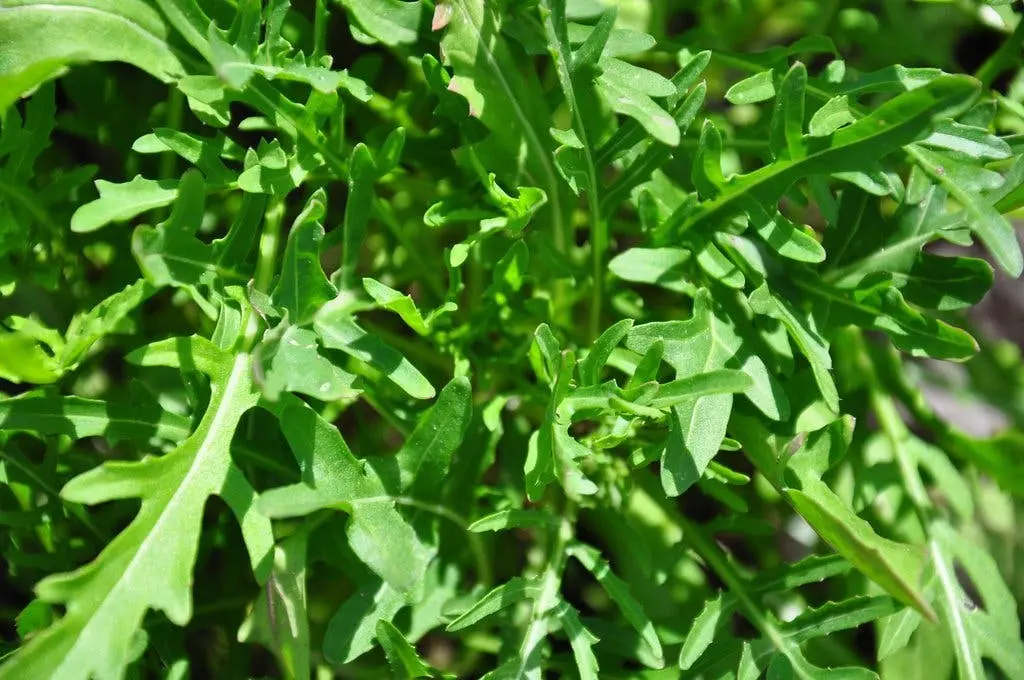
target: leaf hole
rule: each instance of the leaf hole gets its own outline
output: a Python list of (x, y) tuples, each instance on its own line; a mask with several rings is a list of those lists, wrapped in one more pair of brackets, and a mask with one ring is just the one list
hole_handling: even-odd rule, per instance
[(257, 469), (269, 474), (247, 475), (256, 490), (261, 491), (271, 488), (300, 481), (300, 470), (275, 417), (264, 409), (258, 407), (252, 409), (244, 415), (233, 437), (231, 450), (234, 461), (245, 469)]

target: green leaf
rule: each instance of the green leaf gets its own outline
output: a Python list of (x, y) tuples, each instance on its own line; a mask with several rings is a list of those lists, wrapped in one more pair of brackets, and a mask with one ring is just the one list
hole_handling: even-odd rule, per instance
[(126, 319), (128, 315), (155, 293), (153, 286), (141, 279), (105, 299), (84, 314), (73, 318), (65, 335), (65, 344), (59, 356), (60, 365), (66, 370), (75, 368), (93, 345), (107, 335), (117, 331)]
[(271, 518), (301, 516), (322, 508), (341, 508), (351, 516), (346, 532), (354, 552), (373, 571), (399, 592), (407, 594), (419, 584), (431, 554), (416, 536), (412, 528), (398, 512), (393, 499), (375, 474), (370, 474), (349, 449), (339, 431), (294, 396), (284, 393), (277, 402), (261, 402), (262, 406), (276, 415), (303, 474), (303, 481), (295, 485), (273, 489), (264, 493), (259, 502), (260, 511)]
[(398, 471), (397, 489), (408, 494), (419, 501), (428, 502), (439, 498), (444, 488), (452, 457), (464, 438), (472, 413), (472, 391), (468, 378), (455, 378), (442, 389), (436, 402), (427, 413), (393, 459)]
[(965, 125), (951, 120), (939, 125), (931, 135), (920, 143), (929, 147), (948, 150), (972, 159), (986, 161), (1010, 158), (1012, 154), (1010, 147), (1004, 140), (989, 133), (987, 129)]
[(753, 381), (744, 371), (736, 370), (720, 369), (679, 379), (660, 385), (648, 403), (645, 399), (645, 404), (655, 408), (669, 408), (694, 398), (719, 394), (742, 393), (753, 387)]
[(335, 663), (348, 663), (372, 649), (376, 638), (376, 627), (379, 621), (391, 621), (408, 603), (408, 595), (392, 587), (378, 578), (371, 578), (360, 584), (350, 597), (342, 605), (329, 622), (324, 636), (323, 647), (326, 658)]
[[(210, 139), (167, 128), (156, 128), (152, 134), (141, 137), (133, 143), (132, 149), (140, 153), (161, 153), (165, 151), (172, 151), (197, 167), (204, 175), (209, 184), (215, 186), (230, 184), (237, 179), (237, 174), (228, 168), (220, 158), (227, 158), (236, 147), (223, 134)], [(241, 160), (240, 155), (233, 160)]]
[(655, 284), (680, 293), (686, 293), (691, 290), (683, 266), (691, 257), (690, 251), (678, 248), (632, 248), (612, 258), (608, 265), (609, 270), (617, 277), (626, 281)]
[(351, 76), (345, 71), (334, 71), (321, 66), (309, 65), (301, 54), (294, 57), (281, 57), (273, 54), (269, 60), (276, 63), (254, 63), (243, 49), (226, 41), (215, 24), (211, 22), (207, 34), (210, 47), (210, 61), (219, 77), (232, 88), (238, 90), (243, 90), (255, 74), (270, 80), (276, 79), (304, 83), (325, 94), (331, 94), (343, 88), (362, 101), (368, 101), (372, 94), (365, 82)]
[[(954, 531), (946, 522), (935, 521), (928, 530), (934, 538), (928, 546), (939, 583), (938, 607), (943, 620), (951, 635), (961, 678), (986, 678), (986, 672), (982, 664), (982, 658), (989, 658), (1008, 678), (1024, 672), (1024, 643), (1017, 632), (1020, 624), (1012, 594), (1005, 584), (993, 559)], [(962, 569), (980, 597), (982, 602), (973, 602), (964, 589), (956, 571), (957, 565)]]
[(60, 377), (60, 368), (57, 361), (41, 346), (37, 339), (21, 331), (7, 332), (0, 325), (0, 377), (16, 384), (23, 382), (38, 384), (46, 384), (54, 382)]
[(807, 84), (807, 71), (804, 65), (798, 61), (787, 73), (783, 79), (779, 93), (776, 97), (770, 137), (770, 147), (774, 158), (799, 158), (806, 154), (806, 147), (803, 141), (804, 97)]
[(510, 509), (496, 512), (477, 520), (470, 525), (469, 530), (475, 532), (500, 531), (513, 528), (537, 528), (556, 529), (559, 525), (558, 518), (546, 512), (538, 510)]
[(756, 313), (766, 315), (779, 320), (784, 324), (789, 334), (799, 347), (811, 366), (815, 379), (827, 406), (836, 413), (839, 409), (838, 393), (831, 374), (832, 362), (827, 342), (816, 327), (816, 318), (797, 309), (788, 301), (772, 294), (765, 283), (751, 294), (749, 300), (751, 307)]
[(920, 138), (929, 132), (934, 120), (950, 116), (966, 107), (977, 95), (977, 82), (968, 77), (943, 76), (934, 79), (921, 87), (893, 98), (853, 124), (837, 131), (829, 137), (809, 140), (807, 154), (796, 159), (774, 163), (744, 175), (733, 177), (720, 195), (701, 204), (697, 211), (678, 210), (661, 227), (659, 233), (666, 235), (712, 229), (740, 211), (750, 197), (763, 205), (774, 204), (797, 179), (814, 175), (861, 170), (867, 161), (872, 162)]
[(569, 639), (581, 680), (599, 680), (599, 665), (597, 659), (592, 650), (593, 645), (599, 642), (598, 638), (585, 627), (580, 620), (576, 610), (562, 599), (555, 607), (554, 613), (560, 620)]
[[(774, 593), (788, 593), (802, 585), (821, 582), (825, 579), (848, 572), (852, 565), (839, 555), (808, 557), (795, 564), (787, 564), (762, 572), (751, 581), (748, 592), (753, 595), (764, 595)], [(693, 620), (680, 651), (679, 666), (684, 670), (691, 669), (711, 646), (715, 638), (728, 624), (739, 603), (735, 593), (720, 593), (706, 601), (702, 610)]]
[(842, 127), (852, 123), (856, 120), (849, 108), (848, 96), (840, 95), (830, 99), (812, 115), (808, 126), (810, 137), (826, 137), (832, 134)]
[[(391, 46), (413, 43), (417, 40), (423, 6), (421, 0), (339, 0), (364, 33), (385, 44)], [(434, 30), (438, 29), (435, 18)]]
[(289, 318), (294, 324), (303, 325), (311, 321), (321, 307), (336, 296), (337, 292), (324, 273), (320, 263), (320, 244), (324, 236), (324, 229), (321, 223), (326, 210), (326, 194), (321, 189), (312, 195), (295, 221), (288, 239), (280, 276), (271, 294), (274, 304), (288, 311)]
[(454, 632), (473, 625), (520, 601), (535, 599), (540, 593), (540, 585), (530, 580), (520, 577), (514, 578), (496, 587), (483, 596), (467, 610), (446, 626), (447, 631)]
[[(676, 121), (677, 126), (682, 133), (691, 123), (704, 99), (707, 87), (702, 84), (698, 85), (691, 94), (680, 102), (678, 97), (696, 84), (699, 77), (710, 61), (711, 52), (704, 51), (687, 60), (671, 81), (677, 91), (667, 99), (670, 113)], [(598, 167), (604, 167), (636, 145), (644, 141), (645, 131), (636, 120), (631, 119), (624, 122), (598, 151), (595, 161)], [(646, 166), (652, 170), (659, 165), (654, 158), (660, 157), (665, 158), (666, 147), (653, 145), (636, 164), (642, 167)]]
[(992, 286), (994, 278), (992, 267), (983, 259), (964, 257), (940, 257), (923, 251), (906, 274), (893, 274), (893, 285), (897, 287), (908, 302), (918, 306), (939, 311), (953, 311), (973, 306), (981, 302)]
[(296, 188), (308, 174), (308, 168), (304, 167), (297, 152), (293, 154), (286, 153), (277, 139), (269, 143), (262, 139), (256, 149), (247, 148), (243, 161), (243, 170), (238, 176), (237, 187), (248, 193), (275, 195), (284, 195)]
[(308, 395), (322, 401), (332, 401), (356, 396), (359, 392), (356, 382), (356, 376), (334, 365), (319, 353), (317, 334), (311, 330), (284, 323), (278, 328), (268, 333), (255, 351), (254, 360), (259, 362), (261, 373), (258, 381), (265, 398), (275, 402), (283, 392), (296, 392)]
[[(640, 184), (650, 178), (657, 169), (664, 166), (673, 156), (673, 148), (659, 144), (649, 144), (645, 150), (623, 170), (622, 175), (617, 178), (614, 184), (605, 190), (601, 199), (602, 211), (607, 212), (612, 210)], [(681, 134), (686, 132), (696, 117), (705, 99), (707, 87), (702, 81), (671, 112)], [(624, 125), (618, 129), (629, 129)], [(673, 79), (674, 84), (678, 81)]]
[(644, 612), (642, 606), (631, 593), (627, 584), (620, 579), (611, 569), (607, 562), (601, 558), (600, 552), (590, 546), (577, 543), (568, 548), (568, 554), (578, 560), (599, 582), (630, 624), (638, 633), (645, 644), (658, 662), (657, 668), (664, 664), (662, 646), (652, 623)]
[(419, 335), (427, 335), (430, 330), (411, 296), (403, 294), (371, 278), (363, 278), (362, 283), (365, 290), (376, 303), (382, 307), (398, 314), (407, 325)]
[(678, 663), (680, 669), (688, 671), (709, 647), (722, 624), (723, 619), (735, 608), (735, 603), (730, 600), (727, 608), (726, 603), (726, 597), (722, 592), (714, 597), (707, 600), (699, 614), (694, 618), (681, 648)]
[(600, 380), (600, 373), (612, 352), (625, 337), (634, 323), (632, 319), (624, 319), (607, 328), (598, 338), (588, 353), (578, 364), (581, 386), (596, 385)]
[(965, 166), (948, 160), (930, 150), (918, 148), (915, 156), (922, 161), (925, 169), (932, 177), (949, 191), (950, 195), (960, 203), (968, 217), (968, 225), (991, 253), (1001, 268), (1014, 278), (1019, 277), (1024, 269), (1024, 259), (1012, 227), (993, 205), (983, 200), (977, 193), (964, 187), (967, 183)]
[(252, 612), (242, 625), (238, 633), (240, 641), (258, 641), (274, 653), (285, 678), (289, 680), (302, 680), (310, 674), (310, 640), (306, 578), (307, 564), (307, 550), (312, 523), (308, 523), (274, 547), (274, 560), (271, 575), (252, 608)]
[[(0, 668), (0, 678), (49, 677), (88, 678), (94, 676), (119, 677), (127, 664), (132, 639), (148, 609), (162, 610), (172, 622), (184, 626), (192, 615), (190, 588), (201, 528), (202, 508), (212, 494), (223, 494), (229, 485), (247, 484), (230, 459), (230, 443), (240, 416), (256, 402), (249, 377), (249, 357), (225, 358), (211, 378), (217, 388), (196, 430), (171, 452), (159, 458), (148, 458), (138, 462), (111, 462), (73, 479), (61, 492), (68, 501), (93, 504), (124, 498), (142, 498), (142, 505), (136, 518), (89, 564), (72, 573), (47, 577), (37, 587), (41, 600), (66, 606), (66, 613), (56, 624), (35, 636)], [(253, 566), (265, 575), (273, 540), (268, 522), (246, 512), (243, 523), (252, 522), (259, 541), (249, 544)], [(249, 487), (248, 497), (255, 500), (257, 494)]]
[[(567, 400), (571, 381), (576, 362), (574, 352), (566, 351), (557, 356), (545, 356), (548, 361), (557, 361), (556, 366), (548, 366), (548, 372), (554, 374), (554, 380), (544, 421), (531, 437), (524, 466), (527, 495), (530, 500), (538, 500), (549, 482), (558, 480), (565, 490), (573, 496), (592, 495), (597, 492), (597, 486), (585, 477), (576, 460), (591, 456), (591, 451), (570, 435), (568, 431), (571, 421), (571, 400)], [(545, 353), (557, 351), (557, 346), (546, 325), (542, 324), (535, 334), (535, 347), (542, 347)]]
[[(894, 597), (915, 608), (931, 620), (935, 618), (933, 610), (920, 591), (924, 562), (923, 552), (920, 548), (892, 541), (878, 535), (869, 523), (857, 516), (820, 477), (838, 455), (830, 447), (846, 447), (825, 429), (820, 440), (825, 449), (820, 455), (805, 443), (804, 451), (793, 455), (800, 464), (791, 464), (789, 479), (783, 479), (778, 468), (783, 446), (789, 448), (791, 444), (780, 445), (761, 425), (748, 417), (735, 416), (732, 423), (733, 432), (741, 442), (752, 461), (780, 490), (786, 499), (824, 540), (845, 557), (863, 574), (881, 586)], [(845, 438), (852, 435), (852, 426), (846, 425)]]
[(440, 26), (446, 32), (441, 42), (445, 56), (455, 73), (448, 88), (468, 99), (471, 116), (476, 117), (488, 127), (505, 149), (517, 148), (523, 142), (534, 152), (543, 152), (542, 138), (536, 131), (548, 128), (538, 124), (547, 117), (541, 106), (543, 99), (531, 98), (531, 94), (539, 91), (539, 84), (532, 78), (520, 74), (512, 52), (500, 35), (502, 20), (500, 8), (478, 0), (451, 0), (443, 12), (449, 20)]
[(363, 143), (355, 145), (350, 158), (348, 182), (349, 194), (345, 208), (343, 228), (343, 247), (340, 286), (341, 290), (353, 290), (355, 286), (357, 265), (361, 254), (361, 250), (372, 211), (374, 192), (373, 184), (377, 177), (377, 169), (370, 151)]
[(431, 668), (423, 662), (414, 648), (405, 637), (394, 625), (387, 621), (381, 619), (376, 626), (376, 638), (383, 648), (393, 677), (399, 680), (434, 677)]
[[(608, 46), (609, 40), (613, 31), (617, 12), (613, 9), (602, 13), (597, 23), (586, 35), (579, 47), (573, 51), (568, 59), (574, 76), (583, 69), (595, 67)], [(578, 33), (581, 26), (574, 24), (570, 26), (566, 25), (565, 43), (580, 42), (573, 40), (574, 33)], [(560, 20), (564, 20), (566, 2), (553, 5), (561, 14)]]
[(675, 93), (675, 88), (669, 81), (653, 73), (619, 60), (608, 58), (601, 61), (602, 72), (596, 82), (596, 87), (614, 111), (634, 119), (653, 137), (661, 143), (674, 147), (679, 144), (680, 132), (673, 117), (655, 102), (651, 97), (665, 97)]
[(100, 436), (112, 442), (128, 439), (144, 441), (154, 437), (175, 442), (185, 439), (190, 433), (189, 421), (186, 417), (168, 412), (154, 402), (146, 403), (135, 400), (128, 402), (102, 401), (72, 396), (56, 397), (27, 395), (0, 401), (0, 429), (29, 431), (42, 435), (66, 435), (76, 439), (87, 437)]
[(25, 640), (37, 632), (46, 628), (54, 622), (56, 617), (52, 607), (41, 600), (34, 599), (19, 612), (15, 620), (16, 631), (20, 639)]
[(372, 366), (411, 396), (418, 399), (431, 399), (435, 394), (434, 388), (418, 369), (396, 350), (375, 336), (366, 332), (353, 320), (344, 300), (340, 298), (324, 306), (317, 312), (314, 322), (314, 327), (323, 347), (340, 350)]
[(719, 194), (726, 181), (723, 174), (721, 162), (722, 148), (722, 140), (720, 132), (711, 120), (706, 119), (702, 128), (697, 152), (694, 156), (691, 174), (691, 179), (701, 198), (706, 200), (713, 198)]
[(164, 366), (191, 372), (215, 373), (218, 367), (224, 360), (225, 352), (210, 341), (200, 336), (195, 335), (188, 337), (173, 337), (154, 342), (132, 351), (126, 356), (126, 360), (139, 366)]
[(839, 631), (854, 628), (895, 613), (900, 606), (889, 596), (856, 596), (839, 602), (829, 602), (817, 608), (811, 608), (781, 627), (785, 635), (798, 643), (813, 638), (827, 636)]
[(518, 293), (522, 288), (529, 264), (529, 248), (525, 242), (517, 239), (502, 258), (494, 267), (492, 274), (492, 287), (497, 290), (508, 289)]
[[(155, 286), (176, 286), (188, 291), (193, 301), (211, 318), (217, 318), (218, 310), (199, 290), (200, 286), (210, 288), (213, 300), (219, 299), (220, 286), (230, 283), (240, 283), (248, 277), (232, 268), (237, 262), (227, 263), (218, 257), (216, 248), (199, 240), (195, 235), (203, 220), (206, 189), (201, 173), (191, 169), (183, 177), (179, 185), (178, 196), (169, 218), (155, 227), (139, 226), (132, 235), (132, 251), (147, 281)], [(218, 285), (213, 285), (216, 278)]]
[(772, 70), (757, 73), (732, 85), (725, 93), (725, 98), (733, 104), (752, 104), (770, 99), (775, 96), (775, 90)]
[(95, 231), (113, 222), (128, 221), (141, 214), (171, 204), (178, 197), (178, 182), (174, 180), (148, 180), (137, 174), (130, 182), (118, 184), (100, 180), (95, 181), (96, 187), (101, 197), (81, 206), (71, 218), (71, 231), (82, 233)]
[[(782, 392), (761, 357), (753, 354), (744, 356), (741, 352), (743, 341), (735, 328), (714, 309), (710, 292), (704, 289), (697, 294), (692, 318), (684, 322), (656, 322), (632, 327), (627, 338), (626, 347), (643, 354), (657, 341), (664, 342), (664, 360), (676, 370), (677, 379), (689, 378), (723, 368), (742, 369), (753, 383), (744, 393), (757, 406), (777, 414), (779, 408), (773, 395)], [(669, 495), (679, 495), (698, 480), (719, 449), (724, 438), (733, 400), (731, 393), (694, 397), (672, 408), (669, 420), (669, 439), (662, 457), (662, 484)]]
[(805, 226), (794, 224), (777, 210), (771, 215), (758, 202), (750, 201), (747, 205), (745, 211), (754, 229), (764, 242), (781, 256), (801, 262), (818, 263), (825, 260), (827, 253), (814, 236), (814, 232)]
[(826, 300), (835, 324), (853, 323), (865, 328), (873, 328), (885, 332), (899, 349), (916, 356), (926, 356), (939, 359), (963, 360), (972, 356), (979, 350), (976, 341), (966, 332), (937, 319), (926, 316), (908, 305), (900, 291), (892, 285), (891, 277), (885, 274), (868, 275), (856, 288), (840, 292), (818, 285), (811, 292), (820, 299)]
[[(525, 176), (533, 186), (539, 187), (550, 203), (554, 234), (562, 235), (567, 231), (560, 194), (562, 190), (558, 172), (545, 143), (546, 132), (551, 126), (550, 115), (545, 106), (545, 95), (533, 69), (520, 69), (521, 60), (502, 36), (504, 20), (501, 7), (483, 0), (449, 0), (442, 11), (449, 21), (434, 23), (446, 29), (441, 41), (442, 53), (454, 71), (448, 89), (464, 97), (469, 105), (469, 114), (480, 121), (491, 133), (490, 138), (474, 147), (486, 154), (494, 166), (491, 170), (513, 185), (521, 184), (520, 178)], [(520, 149), (528, 149), (527, 154), (521, 154)], [(501, 153), (490, 153), (493, 148)]]
[(0, 34), (5, 35), (4, 58), (0, 63), (0, 112), (45, 82), (64, 74), (72, 64), (100, 61), (122, 61), (138, 67), (164, 82), (171, 82), (184, 74), (184, 69), (167, 41), (167, 30), (158, 12), (140, 0), (62, 0), (42, 2), (34, 0), (10, 0), (0, 13)]
[[(947, 197), (946, 191), (936, 186), (929, 186), (917, 197), (915, 191), (908, 191), (904, 201), (892, 218), (892, 224), (885, 234), (873, 234), (865, 228), (875, 220), (883, 219), (869, 203), (871, 197), (860, 191), (852, 190), (844, 191), (834, 229), (827, 230), (824, 239), (833, 269), (825, 278), (844, 288), (857, 285), (865, 276), (878, 272), (891, 272), (895, 275), (909, 273), (921, 257), (923, 245), (940, 238), (953, 239), (959, 228), (948, 228), (943, 219)], [(924, 177), (920, 173), (912, 173), (912, 189)]]

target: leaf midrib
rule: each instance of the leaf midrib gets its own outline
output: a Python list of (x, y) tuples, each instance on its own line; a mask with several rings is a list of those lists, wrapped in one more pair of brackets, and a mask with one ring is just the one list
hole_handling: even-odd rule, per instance
[[(544, 171), (546, 186), (550, 188), (548, 199), (551, 203), (554, 216), (556, 239), (564, 234), (557, 176), (546, 151), (537, 134), (518, 101), (489, 47), (477, 27), (467, 5), (467, 0), (453, 0), (451, 6), (459, 12), (465, 24), (476, 38), (478, 49), (484, 56), (494, 79), (501, 87), (533, 149)], [(482, 12), (488, 12), (488, 0), (482, 0)]]
[[(229, 455), (230, 437), (223, 436), (222, 429), (233, 429), (234, 424), (228, 425), (228, 420), (240, 415), (237, 402), (248, 386), (249, 356), (241, 353), (235, 359), (215, 411), (204, 432), (196, 431), (192, 436), (197, 438), (195, 455), (185, 475), (177, 486), (144, 539), (137, 547), (115, 583), (90, 611), (77, 635), (76, 641), (69, 649), (65, 659), (72, 657), (72, 653), (83, 637), (82, 633), (94, 622), (102, 617), (104, 609), (112, 602), (117, 602), (123, 599), (116, 596), (125, 585), (132, 582), (132, 574), (141, 562), (140, 557), (148, 552), (155, 541), (162, 539), (161, 527), (174, 512), (194, 483), (193, 478), (205, 471), (207, 460), (223, 454)], [(147, 601), (143, 607), (143, 614), (152, 604)], [(188, 438), (178, 448), (189, 445)]]

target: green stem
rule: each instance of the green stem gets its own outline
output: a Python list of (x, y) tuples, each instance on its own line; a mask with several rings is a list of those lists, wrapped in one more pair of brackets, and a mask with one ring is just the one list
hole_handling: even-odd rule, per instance
[[(700, 528), (681, 516), (674, 516), (674, 521), (682, 528), (683, 538), (705, 562), (737, 599), (745, 614), (753, 625), (781, 652), (789, 658), (791, 646), (777, 626), (764, 615), (761, 608), (753, 599), (747, 591), (747, 585), (741, 576), (729, 561), (723, 550), (704, 535)], [(798, 664), (794, 660), (794, 668)]]
[(329, 13), (324, 0), (316, 0), (314, 19), (314, 43), (311, 61), (314, 61), (326, 53), (326, 41), (327, 25)]
[[(180, 90), (172, 87), (166, 103), (167, 109), (166, 114), (166, 127), (172, 130), (181, 130), (184, 104), (184, 97)], [(159, 174), (159, 178), (169, 178), (175, 176), (178, 156), (174, 151), (168, 150), (161, 154)]]
[(913, 503), (923, 528), (928, 528), (927, 512), (931, 506), (927, 491), (920, 476), (904, 450), (904, 446), (909, 433), (890, 395), (880, 390), (872, 379), (870, 397), (873, 409), (892, 450), (907, 492)]
[(596, 339), (600, 332), (601, 316), (603, 305), (604, 260), (608, 247), (608, 226), (601, 211), (599, 198), (600, 184), (589, 139), (572, 77), (572, 62), (573, 56), (568, 36), (564, 0), (543, 3), (542, 8), (552, 56), (558, 70), (559, 79), (572, 115), (572, 126), (581, 144), (587, 179), (586, 193), (589, 213), (593, 287), (590, 306), (589, 329), (591, 340)]
[(541, 592), (533, 604), (529, 623), (520, 650), (521, 667), (514, 677), (522, 677), (528, 660), (547, 635), (548, 629), (547, 615), (558, 603), (563, 571), (566, 561), (566, 548), (573, 537), (577, 508), (575, 501), (567, 499), (560, 525), (553, 537), (545, 568), (541, 576)]
[(881, 385), (873, 362), (862, 335), (858, 333), (855, 337), (858, 363), (866, 380), (871, 404), (883, 433), (890, 445), (906, 490), (915, 508), (916, 513), (923, 529), (927, 531), (930, 522), (928, 516), (932, 507), (926, 488), (913, 462), (905, 449), (906, 442), (911, 435), (898, 410), (894, 399)]
[(274, 197), (266, 213), (263, 230), (260, 238), (257, 264), (254, 282), (254, 287), (261, 292), (268, 292), (276, 270), (278, 250), (284, 213), (284, 202), (278, 197)]
[(989, 57), (976, 72), (975, 76), (986, 88), (990, 86), (996, 77), (1009, 66), (1019, 63), (1021, 47), (1024, 42), (1024, 19), (1018, 18), (1017, 25), (1011, 34), (1003, 43), (998, 50)]

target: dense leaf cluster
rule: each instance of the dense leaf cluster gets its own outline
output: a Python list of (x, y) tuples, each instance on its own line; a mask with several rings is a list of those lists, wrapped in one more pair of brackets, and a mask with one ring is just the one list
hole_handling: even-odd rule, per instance
[[(1009, 2), (600, 2), (596, 0), (215, 0), (0, 0), (0, 653), (0, 679), (429, 677), (707, 679), (1024, 678), (1014, 524), (1024, 490), (1024, 367), (1017, 348), (981, 334), (969, 314), (997, 280), (1020, 277), (1024, 261), (1011, 219), (1024, 207), (1024, 24)], [(931, 396), (942, 379), (1005, 417), (1005, 431), (976, 434), (941, 416)], [(990, 44), (974, 65), (957, 53), (967, 30), (981, 30)]]

